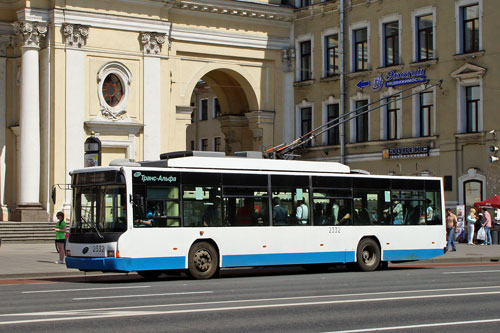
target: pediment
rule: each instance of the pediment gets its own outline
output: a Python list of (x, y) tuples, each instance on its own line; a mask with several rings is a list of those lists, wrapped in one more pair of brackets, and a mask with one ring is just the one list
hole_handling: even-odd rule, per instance
[(486, 73), (487, 69), (480, 66), (469, 63), (467, 63), (462, 66), (450, 74), (451, 77), (456, 79), (457, 80), (461, 81), (469, 79), (479, 79)]

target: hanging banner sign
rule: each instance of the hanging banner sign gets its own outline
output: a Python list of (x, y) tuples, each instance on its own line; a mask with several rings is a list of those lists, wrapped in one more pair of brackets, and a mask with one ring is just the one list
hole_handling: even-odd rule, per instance
[(377, 91), (384, 87), (392, 87), (402, 85), (417, 83), (425, 82), (427, 79), (425, 73), (426, 69), (416, 69), (418, 70), (404, 71), (402, 72), (390, 71), (384, 74), (381, 74), (373, 80), (372, 89), (373, 91)]
[(429, 146), (417, 146), (413, 147), (406, 147), (383, 149), (382, 154), (383, 159), (393, 159), (410, 158), (425, 157), (429, 156)]

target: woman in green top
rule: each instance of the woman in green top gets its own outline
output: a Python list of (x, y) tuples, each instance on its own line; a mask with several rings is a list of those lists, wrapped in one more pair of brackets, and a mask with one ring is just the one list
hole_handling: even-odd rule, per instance
[(56, 233), (56, 238), (55, 240), (56, 244), (59, 254), (59, 259), (57, 263), (60, 264), (64, 264), (65, 252), (64, 247), (66, 239), (66, 223), (64, 220), (64, 213), (60, 211), (56, 214), (56, 218), (59, 220), (56, 222), (56, 227), (52, 229), (57, 232)]

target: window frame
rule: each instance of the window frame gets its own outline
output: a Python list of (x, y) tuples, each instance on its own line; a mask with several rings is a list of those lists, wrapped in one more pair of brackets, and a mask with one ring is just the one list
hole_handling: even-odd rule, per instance
[[(465, 54), (478, 52), (483, 50), (483, 41), (482, 37), (483, 27), (483, 0), (457, 0), (455, 4), (455, 10), (456, 32), (456, 54)], [(474, 51), (470, 51), (466, 52), (464, 41), (465, 36), (464, 25), (463, 8), (468, 7), (474, 5), (478, 5), (478, 49)]]
[[(400, 61), (399, 60), (400, 56), (399, 41), (400, 28), (399, 21), (392, 21), (390, 22), (382, 23), (383, 35), (383, 56), (384, 66), (387, 67), (392, 66), (399, 65)], [(397, 24), (397, 32), (393, 34), (389, 35), (388, 34), (389, 25), (394, 25), (392, 24)], [(390, 57), (390, 47), (392, 47), (392, 61)]]
[[(364, 71), (368, 69), (369, 58), (368, 43), (368, 27), (362, 27), (358, 29), (354, 29), (352, 33), (353, 45), (353, 71), (355, 72)], [(366, 39), (362, 40), (358, 40), (356, 36), (358, 31), (359, 32), (363, 30), (366, 30)], [(358, 58), (358, 47), (359, 45), (362, 51), (361, 59)], [(359, 63), (361, 63), (361, 67), (359, 67)], [(364, 53), (366, 48), (366, 54)]]
[[(297, 60), (295, 61), (296, 81), (300, 82), (303, 81), (312, 80), (314, 73), (314, 35), (311, 33), (298, 36), (295, 41), (295, 53), (297, 56)], [(301, 65), (302, 67), (301, 48), (301, 44), (306, 42), (310, 42), (310, 48), (309, 77), (307, 80), (303, 79), (302, 78), (303, 71)]]
[[(355, 127), (356, 131), (355, 136), (356, 143), (361, 142), (365, 142), (369, 141), (369, 111), (359, 116), (359, 114), (368, 110), (369, 110), (369, 99), (359, 99), (354, 102), (354, 110), (356, 110), (356, 123)], [(358, 103), (366, 101), (366, 104), (362, 105), (358, 105)], [(358, 110), (361, 106), (364, 109)], [(360, 131), (360, 121), (362, 126)]]
[[(466, 133), (475, 133), (479, 132), (479, 119), (480, 113), (481, 91), (481, 86), (478, 84), (474, 85), (469, 85), (464, 87), (465, 91), (465, 129)], [(477, 92), (480, 98), (474, 99), (469, 99), (469, 90), (472, 88), (477, 88)], [(475, 123), (471, 121), (471, 113), (474, 112), (474, 113)], [(474, 110), (471, 110), (470, 105), (474, 104), (475, 107)]]
[[(324, 65), (323, 68), (324, 74), (323, 72), (323, 77), (331, 77), (337, 75), (339, 72), (339, 60), (340, 62), (339, 55), (340, 57), (339, 50), (339, 36), (338, 31), (336, 28), (335, 30), (331, 30), (324, 32), (322, 37), (323, 47), (324, 52), (323, 53), (323, 61)], [(333, 36), (337, 36), (337, 44), (334, 46), (330, 46), (329, 39)], [(334, 55), (330, 55), (330, 51), (331, 49)], [(333, 63), (330, 61), (333, 60)]]
[[(418, 97), (418, 103), (419, 107), (418, 116), (418, 123), (419, 129), (418, 131), (419, 137), (425, 137), (432, 136), (433, 132), (433, 119), (435, 104), (434, 98), (435, 96), (434, 91), (431, 90), (419, 92)], [(425, 94), (432, 94), (432, 104), (428, 105), (422, 105), (422, 96)], [(427, 120), (428, 124), (427, 126), (427, 130), (425, 130), (423, 124), (423, 117), (422, 113), (424, 108), (428, 110)]]
[[(209, 105), (208, 100), (210, 99), (206, 98), (201, 98), (199, 101), (199, 120), (202, 121), (208, 120)], [(206, 103), (206, 110), (204, 110), (204, 106)]]

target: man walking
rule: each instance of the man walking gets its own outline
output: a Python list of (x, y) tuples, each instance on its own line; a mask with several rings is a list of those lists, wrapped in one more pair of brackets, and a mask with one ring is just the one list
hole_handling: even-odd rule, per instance
[(450, 208), (447, 208), (446, 211), (447, 230), (448, 240), (446, 250), (447, 251), (448, 251), (451, 244), (452, 250), (452, 251), (456, 251), (455, 238), (455, 233), (457, 226), (457, 218), (455, 214), (453, 214)]
[(484, 209), (484, 221), (483, 226), (486, 232), (486, 237), (483, 244), (486, 245), (492, 245), (491, 230), (492, 225), (492, 221), (490, 213), (489, 214), (488, 210)]

